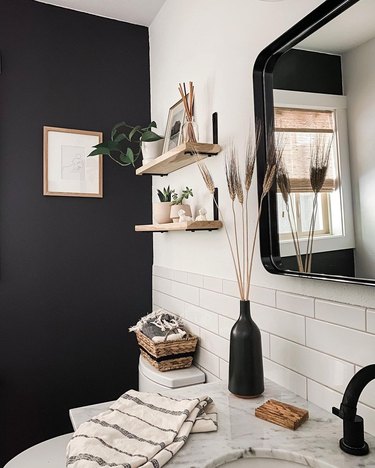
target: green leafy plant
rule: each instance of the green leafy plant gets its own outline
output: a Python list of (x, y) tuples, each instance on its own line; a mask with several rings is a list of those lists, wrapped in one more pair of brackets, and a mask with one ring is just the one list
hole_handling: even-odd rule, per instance
[(163, 138), (154, 132), (152, 129), (157, 127), (156, 123), (153, 121), (148, 126), (143, 128), (139, 125), (134, 127), (122, 122), (115, 125), (112, 130), (110, 139), (93, 147), (96, 148), (87, 156), (108, 155), (113, 161), (122, 166), (135, 166), (135, 163), (141, 153), (141, 143), (157, 141)]
[(174, 189), (170, 189), (170, 187), (169, 185), (166, 189), (165, 186), (162, 191), (158, 189), (157, 192), (160, 202), (171, 202), (172, 196), (173, 195), (175, 191)]
[(183, 200), (189, 198), (189, 196), (193, 197), (193, 194), (192, 189), (191, 189), (187, 187), (181, 192), (180, 196), (176, 193), (173, 194), (172, 199), (173, 197), (172, 205), (178, 205), (182, 204)]

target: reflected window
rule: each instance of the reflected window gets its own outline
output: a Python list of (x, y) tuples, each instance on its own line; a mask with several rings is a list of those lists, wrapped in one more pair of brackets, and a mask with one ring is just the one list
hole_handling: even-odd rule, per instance
[[(318, 138), (331, 138), (333, 143), (331, 148), (327, 172), (324, 183), (316, 201), (317, 207), (314, 232), (316, 236), (342, 235), (342, 222), (338, 231), (337, 224), (332, 221), (331, 213), (341, 213), (341, 199), (339, 187), (339, 160), (337, 146), (337, 135), (335, 111), (323, 109), (310, 109), (287, 107), (275, 107), (275, 131), (281, 135), (280, 139), (284, 147), (283, 156), (283, 162), (288, 173), (290, 184), (290, 192), (289, 202), (295, 224), (294, 229), (300, 239), (308, 238), (311, 226), (314, 198), (314, 194), (310, 180), (310, 171), (311, 151)], [(292, 238), (290, 222), (282, 195), (277, 193), (278, 220), (280, 240), (288, 241)]]

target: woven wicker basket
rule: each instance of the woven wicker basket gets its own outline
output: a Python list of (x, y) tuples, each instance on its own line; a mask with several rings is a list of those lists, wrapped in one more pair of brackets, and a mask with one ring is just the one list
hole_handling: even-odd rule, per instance
[(190, 335), (185, 339), (177, 341), (166, 341), (159, 343), (155, 343), (140, 331), (136, 331), (136, 335), (141, 354), (149, 363), (162, 372), (172, 370), (186, 368), (190, 367), (193, 361), (193, 357), (196, 347), (198, 341), (197, 337)]

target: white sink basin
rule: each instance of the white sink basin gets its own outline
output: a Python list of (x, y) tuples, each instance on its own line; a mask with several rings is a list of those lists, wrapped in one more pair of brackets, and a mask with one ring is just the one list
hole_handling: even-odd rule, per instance
[(224, 463), (219, 465), (225, 468), (279, 468), (294, 467), (298, 468), (314, 466), (314, 467), (327, 468), (338, 468), (321, 460), (317, 460), (311, 457), (307, 458), (296, 453), (290, 453), (282, 451), (282, 453), (274, 450), (261, 450), (257, 453), (247, 454), (242, 458)]
[(307, 466), (296, 462), (284, 460), (273, 458), (269, 458), (251, 457), (253, 458), (240, 459), (232, 462), (226, 463), (222, 466), (226, 468), (231, 468), (229, 467), (238, 468), (247, 468), (245, 467), (254, 468), (262, 468), (293, 467), (297, 467), (301, 468), (303, 466)]

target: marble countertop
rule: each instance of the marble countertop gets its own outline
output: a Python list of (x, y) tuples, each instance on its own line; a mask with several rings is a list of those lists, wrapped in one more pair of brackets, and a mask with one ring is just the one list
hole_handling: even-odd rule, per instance
[[(203, 384), (163, 393), (190, 397), (201, 395), (209, 395), (217, 405), (219, 430), (214, 433), (191, 434), (186, 444), (167, 465), (168, 467), (213, 468), (237, 459), (255, 457), (278, 458), (297, 462), (309, 467), (340, 468), (375, 467), (375, 437), (365, 434), (365, 438), (370, 448), (370, 455), (356, 457), (344, 453), (339, 449), (338, 442), (342, 435), (342, 421), (337, 417), (270, 381), (266, 381), (266, 390), (261, 397), (254, 399), (240, 399), (230, 394), (225, 385), (220, 383)], [(255, 417), (255, 409), (270, 398), (308, 409), (310, 419), (295, 431), (290, 430), (259, 419)], [(111, 402), (108, 402), (70, 410), (70, 415), (74, 428), (108, 408)]]

